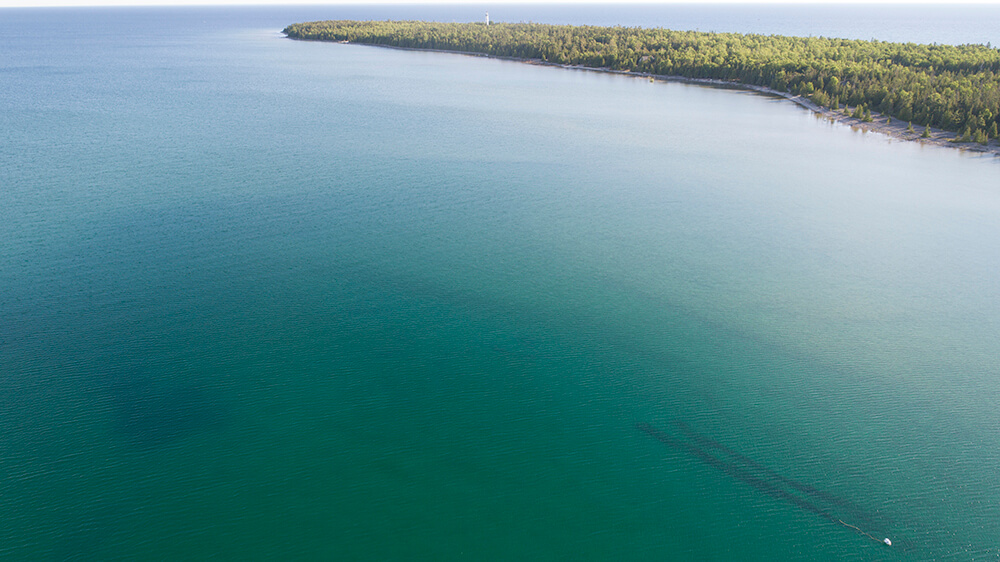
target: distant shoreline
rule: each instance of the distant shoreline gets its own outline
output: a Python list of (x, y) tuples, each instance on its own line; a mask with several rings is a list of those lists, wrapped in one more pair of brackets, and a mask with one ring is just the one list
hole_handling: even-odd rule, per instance
[(442, 53), (495, 59), (544, 66), (645, 78), (656, 81), (681, 83), (755, 92), (761, 94), (786, 99), (832, 121), (866, 132), (875, 132), (897, 140), (916, 142), (927, 145), (944, 147), (982, 154), (991, 154), (1000, 158), (1000, 141), (992, 140), (986, 145), (973, 142), (952, 142), (960, 136), (956, 133), (931, 127), (929, 138), (922, 138), (924, 127), (915, 127), (912, 132), (908, 131), (909, 123), (875, 111), (871, 113), (872, 121), (868, 122), (850, 115), (843, 110), (834, 110), (823, 107), (803, 96), (779, 91), (763, 86), (710, 78), (694, 78), (638, 72), (556, 63), (543, 60), (501, 56), (486, 53), (439, 49), (407, 47), (369, 43), (288, 37), (293, 40), (337, 43), (385, 48), (398, 50)]

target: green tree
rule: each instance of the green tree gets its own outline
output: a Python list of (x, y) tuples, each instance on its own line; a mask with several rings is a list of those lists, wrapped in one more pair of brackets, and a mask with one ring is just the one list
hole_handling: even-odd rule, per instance
[(286, 27), (284, 33), (291, 38), (362, 43), (412, 48), (471, 52), (518, 59), (541, 60), (598, 68), (740, 82), (809, 96), (817, 103), (837, 110), (843, 103), (849, 116), (851, 106), (880, 111), (883, 115), (953, 131), (982, 129), (991, 138), (1000, 112), (1000, 50), (978, 45), (925, 45), (812, 37), (806, 38), (683, 31), (637, 27), (561, 26), (527, 23), (509, 24), (498, 22), (492, 25), (404, 21), (344, 21), (305, 22)]

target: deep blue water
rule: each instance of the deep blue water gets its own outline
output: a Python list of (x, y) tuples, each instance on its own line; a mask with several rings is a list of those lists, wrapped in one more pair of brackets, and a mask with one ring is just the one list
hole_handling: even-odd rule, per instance
[[(826, 122), (790, 103), (752, 94), (453, 55), (289, 41), (277, 32), (288, 23), (323, 18), (479, 19), (479, 7), (385, 7), (33, 10), (0, 10), (0, 428), (0, 558), (19, 559), (665, 559), (996, 559), (1000, 534), (998, 371), (1000, 315), (1000, 165), (994, 158), (894, 141)], [(986, 42), (997, 28), (995, 6), (949, 9), (952, 25), (938, 7), (890, 8), (908, 17), (858, 19), (847, 8), (569, 7), (490, 7), (493, 19), (636, 25), (948, 42)]]

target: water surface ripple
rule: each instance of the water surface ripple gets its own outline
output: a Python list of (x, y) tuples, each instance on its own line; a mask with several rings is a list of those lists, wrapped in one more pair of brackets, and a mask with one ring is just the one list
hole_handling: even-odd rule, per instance
[[(0, 40), (0, 359), (0, 559), (390, 559), (769, 560), (996, 559), (1000, 534), (997, 429), (1000, 304), (1000, 163), (974, 155), (892, 141), (825, 122), (788, 103), (750, 94), (468, 57), (284, 40), (276, 30), (294, 21), (366, 14), (355, 8), (2, 11)], [(704, 30), (728, 22), (693, 11), (684, 16)], [(403, 16), (433, 13), (450, 20), (445, 7), (405, 7)], [(542, 20), (569, 17), (550, 6), (534, 13)], [(664, 8), (650, 22), (683, 16)]]

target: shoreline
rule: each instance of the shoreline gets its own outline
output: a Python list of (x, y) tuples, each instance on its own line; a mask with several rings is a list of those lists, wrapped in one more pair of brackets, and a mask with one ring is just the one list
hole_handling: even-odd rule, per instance
[(975, 142), (953, 142), (960, 134), (932, 127), (928, 138), (922, 138), (923, 127), (915, 126), (913, 132), (907, 131), (909, 123), (878, 112), (872, 112), (872, 121), (867, 122), (859, 118), (853, 117), (843, 109), (833, 110), (819, 105), (804, 96), (778, 91), (763, 86), (713, 79), (693, 78), (614, 70), (610, 69), (568, 65), (526, 59), (519, 62), (579, 70), (583, 70), (648, 78), (652, 81), (673, 82), (716, 87), (737, 90), (745, 90), (790, 101), (836, 123), (842, 124), (861, 131), (878, 133), (893, 139), (961, 150), (979, 154), (990, 154), (1000, 158), (1000, 140), (990, 140), (986, 146)]
[(1000, 157), (1000, 140), (990, 140), (986, 146), (975, 142), (953, 142), (960, 134), (931, 127), (930, 138), (922, 138), (923, 126), (914, 126), (914, 132), (907, 131), (909, 123), (878, 112), (872, 112), (872, 121), (868, 122), (851, 116), (843, 110), (834, 110), (823, 107), (803, 96), (775, 90), (762, 86), (718, 79), (664, 75), (558, 63), (540, 60), (501, 56), (475, 52), (407, 47), (356, 42), (290, 38), (294, 40), (337, 43), (385, 48), (408, 51), (443, 53), (486, 58), (573, 70), (577, 70), (646, 78), (652, 81), (671, 82), (749, 91), (769, 96), (783, 98), (832, 121), (861, 131), (878, 133), (893, 139), (955, 149), (972, 153)]

